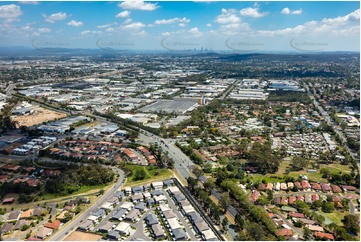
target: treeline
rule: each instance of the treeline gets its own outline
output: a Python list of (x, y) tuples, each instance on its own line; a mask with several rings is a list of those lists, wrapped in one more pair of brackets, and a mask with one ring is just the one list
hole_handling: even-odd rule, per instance
[(110, 169), (106, 168), (99, 164), (83, 166), (63, 172), (59, 177), (48, 180), (45, 185), (45, 192), (54, 194), (58, 194), (62, 196), (66, 195), (71, 194), (77, 191), (83, 186), (90, 186), (103, 185), (113, 181), (115, 176), (114, 172)]
[(201, 157), (194, 152), (191, 146), (182, 146), (178, 143), (175, 144), (183, 151), (181, 152), (183, 152), (193, 161), (197, 164), (200, 165), (204, 162), (203, 161)]
[[(221, 186), (225, 191), (229, 191), (230, 196), (235, 200), (234, 206), (240, 211), (247, 217), (248, 221), (244, 222), (242, 231), (240, 234), (240, 240), (278, 240), (275, 236), (276, 229), (277, 229), (273, 221), (269, 217), (266, 211), (260, 206), (255, 205), (248, 199), (246, 194), (238, 187), (236, 183), (230, 180), (226, 180), (222, 182)], [(258, 233), (254, 230), (254, 226), (257, 224)]]
[(276, 91), (274, 92), (270, 92), (269, 96), (268, 97), (268, 101), (274, 102), (278, 101), (279, 102), (297, 102), (304, 103), (308, 104), (311, 103), (311, 99), (309, 97), (306, 92), (302, 92), (282, 91)]
[(0, 134), (2, 134), (6, 132), (7, 131), (16, 129), (17, 123), (17, 122), (11, 120), (12, 109), (14, 108), (18, 101), (18, 99), (14, 98), (12, 98), (7, 100), (7, 104), (3, 107), (1, 112), (0, 113)]

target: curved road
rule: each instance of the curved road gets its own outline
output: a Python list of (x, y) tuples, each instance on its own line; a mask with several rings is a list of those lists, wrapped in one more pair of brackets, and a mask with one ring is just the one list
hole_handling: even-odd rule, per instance
[(124, 172), (120, 169), (118, 170), (119, 176), (117, 183), (110, 189), (104, 194), (89, 208), (78, 217), (74, 219), (68, 223), (62, 228), (49, 238), (49, 240), (54, 241), (60, 241), (64, 239), (67, 235), (77, 228), (80, 223), (89, 216), (91, 212), (100, 207), (101, 203), (102, 204), (108, 199), (123, 185), (124, 177)]

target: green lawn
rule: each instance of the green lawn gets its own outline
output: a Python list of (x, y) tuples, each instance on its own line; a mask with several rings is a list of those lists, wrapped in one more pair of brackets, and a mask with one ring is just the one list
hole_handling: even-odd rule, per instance
[(132, 174), (131, 175), (127, 177), (127, 182), (131, 182), (129, 183), (135, 182), (139, 182), (135, 180), (135, 175), (137, 170), (144, 170), (146, 174), (145, 178), (142, 180), (141, 181), (149, 180), (154, 178), (161, 177), (170, 176), (171, 174), (171, 172), (167, 169), (163, 168), (159, 168), (155, 166), (144, 166), (128, 164), (126, 165), (126, 169), (132, 170)]
[(316, 212), (322, 215), (326, 218), (326, 225), (327, 223), (327, 218), (338, 225), (343, 225), (342, 221), (343, 217), (349, 213), (345, 212), (343, 213), (337, 210), (336, 210), (332, 213), (325, 213), (321, 211)]
[[(83, 186), (77, 191), (71, 194), (65, 195), (68, 196), (76, 195), (88, 192), (94, 190), (95, 193), (97, 191), (95, 190), (100, 190), (105, 188), (105, 187), (109, 185), (110, 184), (102, 184), (104, 185), (88, 186)], [(47, 193), (40, 196), (38, 196), (39, 201), (52, 199), (60, 197), (63, 197), (58, 194), (55, 194)]]
[[(289, 166), (290, 162), (286, 161), (282, 161), (278, 171), (274, 174), (268, 174), (264, 175), (258, 174), (250, 174), (247, 176), (251, 181), (256, 182), (261, 182), (262, 180), (266, 180), (266, 182), (279, 182), (284, 181), (282, 176), (288, 176), (292, 177), (296, 179), (301, 175), (306, 175), (311, 181), (326, 182), (328, 181), (321, 176), (323, 175), (318, 172), (314, 173), (307, 172), (307, 169), (312, 169), (312, 167), (305, 168), (304, 170), (298, 171), (297, 172), (293, 171), (288, 174), (285, 173), (286, 169), (290, 167)], [(322, 169), (323, 168), (327, 168), (332, 173), (339, 173), (340, 171), (346, 173), (344, 172), (348, 173), (351, 171), (349, 166), (343, 165), (337, 163), (333, 164), (325, 165), (321, 164), (319, 169), (318, 170), (318, 171)], [(277, 176), (281, 178), (274, 178), (274, 176)]]

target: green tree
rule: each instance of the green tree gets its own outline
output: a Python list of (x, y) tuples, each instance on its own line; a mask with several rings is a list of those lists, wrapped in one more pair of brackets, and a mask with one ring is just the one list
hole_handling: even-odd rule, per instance
[(298, 156), (294, 156), (292, 160), (292, 165), (300, 169), (302, 169), (306, 168), (309, 164), (309, 160), (306, 159), (302, 157)]
[(224, 232), (228, 231), (228, 228), (229, 222), (227, 218), (228, 217), (224, 217), (224, 219), (222, 221), (222, 227), (223, 231), (226, 231)]
[(344, 225), (344, 227), (350, 230), (351, 232), (356, 234), (359, 233), (360, 227), (360, 223), (359, 216), (355, 215), (354, 215), (348, 214), (350, 215), (346, 215), (342, 221)]
[(306, 241), (312, 241), (313, 239), (312, 231), (307, 227), (304, 227), (303, 234), (304, 234), (303, 236), (305, 240)]
[(331, 212), (335, 211), (334, 203), (332, 202), (324, 202), (322, 205), (322, 211), (326, 213), (333, 213)]
[(143, 168), (141, 169), (136, 170), (135, 174), (134, 175), (134, 179), (135, 181), (140, 180), (141, 180), (145, 179), (146, 175), (146, 173), (144, 169)]
[(220, 207), (224, 210), (222, 211), (227, 211), (228, 207), (230, 206), (231, 202), (230, 196), (228, 192), (222, 194), (220, 199), (219, 202)]

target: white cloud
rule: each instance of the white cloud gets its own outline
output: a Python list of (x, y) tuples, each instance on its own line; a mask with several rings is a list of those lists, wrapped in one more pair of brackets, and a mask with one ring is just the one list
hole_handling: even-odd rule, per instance
[(152, 11), (158, 8), (157, 4), (148, 3), (144, 3), (144, 1), (142, 0), (127, 0), (123, 2), (118, 4), (118, 6), (124, 9), (131, 10), (137, 10)]
[(291, 13), (294, 15), (298, 15), (302, 14), (303, 9), (302, 11), (302, 9), (297, 9), (299, 10), (295, 10)]
[(216, 22), (220, 24), (225, 24), (238, 23), (242, 20), (234, 13), (237, 12), (233, 9), (222, 9), (222, 13), (216, 17), (215, 23)]
[(185, 27), (190, 21), (190, 19), (188, 19), (184, 17), (182, 18), (165, 19), (159, 20), (157, 20), (153, 23), (157, 25), (171, 24), (178, 23), (179, 26), (181, 27)]
[(101, 31), (96, 31), (92, 30), (94, 31), (88, 30), (84, 30), (86, 31), (82, 31), (81, 34), (82, 35), (84, 36), (91, 35), (101, 34), (103, 32)]
[(112, 26), (112, 24), (107, 24), (103, 25), (100, 25), (96, 27), (102, 29), (105, 28), (110, 28), (108, 27)]
[(209, 23), (205, 25), (208, 27), (212, 27), (212, 24)]
[(139, 22), (135, 22), (124, 26), (123, 27), (124, 30), (137, 30), (142, 28), (146, 26), (143, 23)]
[(37, 1), (19, 1), (20, 4), (26, 4), (33, 5), (37, 5), (40, 3)]
[(48, 33), (52, 31), (48, 28), (39, 28), (38, 31), (40, 33)]
[(68, 22), (67, 25), (75, 27), (79, 27), (83, 26), (83, 22), (74, 20), (72, 20)]
[(127, 18), (127, 19), (123, 21), (123, 24), (128, 24), (132, 22), (132, 19), (131, 18)]
[(282, 9), (281, 14), (290, 15), (290, 14), (293, 15), (298, 15), (302, 14), (302, 9), (294, 10), (293, 11), (291, 10), (287, 7), (286, 7)]
[(268, 14), (265, 12), (259, 12), (259, 9), (258, 8), (254, 8), (248, 7), (250, 8), (245, 8), (240, 10), (240, 14), (243, 16), (251, 17), (255, 18), (259, 18), (264, 16)]
[(103, 25), (100, 25), (96, 27), (101, 29), (105, 28), (108, 28), (114, 25), (118, 25), (117, 24), (116, 22), (107, 24)]
[(238, 33), (239, 31), (243, 31), (251, 29), (247, 23), (242, 23), (240, 18), (236, 14), (236, 10), (234, 9), (222, 9), (222, 13), (216, 17), (215, 22), (221, 25), (220, 28), (221, 32), (217, 31), (213, 32), (216, 33), (221, 34), (232, 35)]
[(70, 15), (67, 14), (63, 12), (59, 12), (57, 13), (51, 14), (50, 16), (46, 16), (44, 13), (43, 17), (44, 17), (46, 22), (53, 23), (56, 21), (64, 20), (70, 16)]
[(202, 34), (197, 27), (193, 27), (195, 28), (190, 28), (192, 29), (188, 30), (189, 33), (196, 37), (200, 37)]
[(129, 11), (123, 11), (119, 13), (114, 17), (119, 18), (125, 18), (129, 17), (131, 12)]
[(22, 12), (19, 6), (14, 4), (9, 4), (11, 5), (4, 5), (0, 6), (0, 18), (5, 19), (6, 22), (11, 22), (19, 20), (17, 18), (22, 15)]
[(320, 36), (320, 34), (327, 35), (334, 34), (338, 36), (347, 34), (348, 35), (354, 35), (358, 36), (360, 32), (360, 27), (359, 23), (360, 15), (360, 9), (358, 9), (353, 12), (344, 16), (340, 16), (335, 18), (325, 18), (320, 21), (310, 21), (303, 24), (288, 28), (276, 30), (268, 30), (262, 31), (264, 30), (257, 31), (257, 33), (270, 36), (286, 35), (311, 35)]

